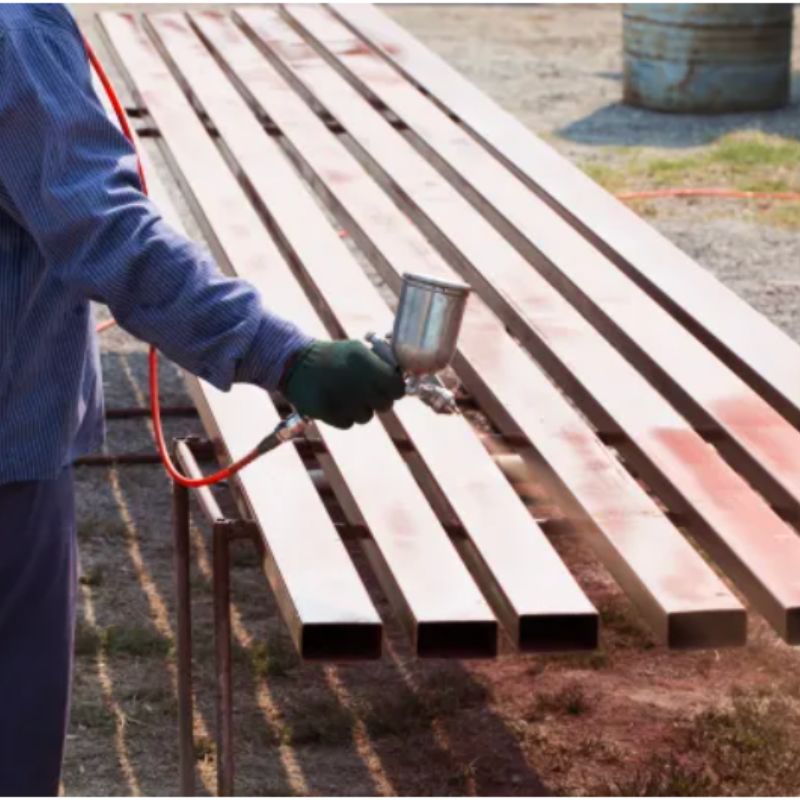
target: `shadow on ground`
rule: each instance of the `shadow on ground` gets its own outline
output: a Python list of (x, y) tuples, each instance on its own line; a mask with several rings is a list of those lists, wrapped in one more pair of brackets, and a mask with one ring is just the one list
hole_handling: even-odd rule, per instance
[[(545, 790), (513, 729), (493, 707), (492, 691), (468, 662), (415, 660), (358, 548), (350, 552), (387, 625), (387, 648), (381, 661), (331, 665), (299, 661), (251, 544), (242, 541), (232, 554), (233, 636), (237, 793), (244, 795), (543, 795)], [(178, 792), (177, 714), (170, 485), (159, 466), (78, 467), (77, 471), (81, 564), (81, 596), (74, 702), (64, 780), (67, 794), (172, 794)], [(215, 788), (214, 702), (215, 684), (210, 532), (202, 517), (193, 517), (192, 552), (196, 772), (198, 792), (209, 795)], [(138, 345), (136, 350), (105, 352), (103, 362), (110, 407), (142, 405), (146, 397), (147, 355)], [(145, 451), (153, 448), (148, 419), (110, 420), (107, 451)], [(164, 403), (186, 403), (178, 371), (165, 361), (162, 367)], [(199, 432), (197, 420), (166, 419), (167, 436)]]
[[(619, 101), (608, 104), (556, 130), (559, 136), (574, 143), (586, 145), (640, 146), (667, 148), (693, 147), (707, 144), (728, 133), (738, 130), (755, 130), (790, 138), (800, 138), (800, 71), (793, 74), (790, 104), (777, 111), (721, 114), (715, 115), (662, 113), (628, 106)], [(597, 73), (602, 77), (619, 83), (622, 93), (622, 75), (615, 72)]]

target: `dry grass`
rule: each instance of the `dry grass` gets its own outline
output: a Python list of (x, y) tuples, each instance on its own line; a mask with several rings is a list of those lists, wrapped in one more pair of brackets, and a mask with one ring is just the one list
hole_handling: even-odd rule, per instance
[(541, 694), (537, 698), (534, 715), (534, 719), (545, 719), (549, 716), (563, 714), (578, 716), (585, 714), (591, 708), (591, 701), (582, 686), (576, 683), (568, 683), (554, 692)]
[(800, 793), (800, 742), (796, 736), (800, 727), (800, 713), (780, 696), (780, 690), (774, 692), (734, 689), (727, 701), (697, 714), (688, 724), (682, 725), (667, 747), (669, 753), (656, 753), (635, 771), (629, 779), (598, 788), (598, 794), (617, 794), (625, 796), (698, 796), (719, 795), (732, 796), (751, 795), (792, 796)]
[[(752, 131), (740, 131), (725, 135), (709, 145), (673, 155), (647, 148), (625, 147), (615, 148), (613, 164), (593, 161), (582, 165), (585, 171), (608, 190), (617, 193), (666, 188), (697, 187), (725, 187), (743, 191), (768, 192), (800, 192), (800, 142), (794, 139)], [(800, 201), (765, 201), (752, 204), (756, 222), (792, 229), (800, 229)], [(646, 215), (656, 214), (659, 206), (651, 201), (633, 201), (634, 208)], [(742, 206), (740, 200), (735, 207), (734, 215)]]
[(162, 635), (148, 627), (127, 625), (113, 625), (103, 628), (91, 628), (79, 622), (76, 632), (75, 653), (79, 656), (90, 656), (102, 651), (109, 656), (126, 656), (137, 657), (166, 656), (172, 652), (172, 643)]

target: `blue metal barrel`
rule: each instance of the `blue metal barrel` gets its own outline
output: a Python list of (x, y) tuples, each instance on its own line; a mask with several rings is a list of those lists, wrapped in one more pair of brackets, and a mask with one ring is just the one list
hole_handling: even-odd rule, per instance
[(666, 111), (713, 113), (732, 111), (774, 109), (787, 104), (789, 96), (792, 13), (792, 4), (665, 4), (626, 4), (623, 8), (624, 77), (624, 99), (627, 104)]

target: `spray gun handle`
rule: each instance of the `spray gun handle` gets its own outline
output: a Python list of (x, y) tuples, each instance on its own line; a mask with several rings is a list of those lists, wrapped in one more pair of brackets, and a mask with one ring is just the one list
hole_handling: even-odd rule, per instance
[[(271, 433), (261, 440), (256, 449), (259, 455), (269, 452), (284, 442), (301, 435), (309, 423), (309, 419), (297, 413), (293, 413), (278, 423)], [(376, 354), (387, 363), (395, 367), (397, 366), (391, 346), (387, 340), (380, 337), (373, 333), (368, 333), (366, 337)]]
[[(407, 394), (416, 396), (438, 413), (450, 414), (458, 412), (454, 396), (435, 375), (421, 377), (407, 376), (405, 380)], [(256, 449), (259, 455), (268, 452), (281, 444), (302, 434), (310, 420), (294, 411), (290, 416), (281, 421), (258, 445)], [(384, 339), (373, 332), (368, 332), (365, 337), (375, 354), (392, 367), (399, 369), (388, 335)]]
[(386, 363), (394, 368), (398, 368), (398, 364), (393, 351), (390, 341), (390, 334), (385, 337), (381, 337), (373, 332), (366, 333), (365, 339), (370, 345), (374, 353)]

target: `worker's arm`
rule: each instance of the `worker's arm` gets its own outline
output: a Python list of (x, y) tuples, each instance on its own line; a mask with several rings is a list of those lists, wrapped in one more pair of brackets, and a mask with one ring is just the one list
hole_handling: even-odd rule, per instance
[(235, 381), (251, 382), (269, 389), (277, 386), (287, 359), (312, 341), (289, 322), (265, 310), (256, 291), (247, 282), (223, 277), (206, 251), (172, 230), (140, 189), (135, 158), (129, 143), (108, 119), (94, 92), (80, 34), (66, 10), (51, 7), (42, 19), (0, 33), (0, 204), (35, 240), (48, 266), (77, 301), (89, 298), (107, 304), (120, 325), (139, 338), (156, 345), (175, 362), (224, 390)]

